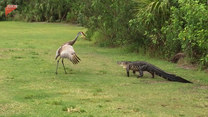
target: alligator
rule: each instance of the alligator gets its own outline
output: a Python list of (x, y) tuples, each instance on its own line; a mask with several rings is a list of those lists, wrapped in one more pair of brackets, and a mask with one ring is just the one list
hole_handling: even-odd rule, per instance
[(155, 74), (161, 77), (170, 81), (180, 82), (185, 83), (193, 83), (179, 76), (173, 75), (175, 74), (170, 74), (151, 64), (143, 61), (118, 61), (117, 64), (118, 64), (124, 68), (126, 69), (127, 75), (129, 78), (129, 71), (132, 70), (135, 75), (136, 70), (137, 71), (139, 72), (138, 78), (142, 77), (143, 75), (143, 71), (145, 71), (149, 72), (152, 76), (153, 79)]

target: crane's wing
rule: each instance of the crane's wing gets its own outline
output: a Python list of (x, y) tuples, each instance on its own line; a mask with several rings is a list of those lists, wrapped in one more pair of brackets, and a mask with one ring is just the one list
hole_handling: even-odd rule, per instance
[(59, 47), (56, 52), (56, 55), (55, 60), (60, 56), (61, 48), (63, 47)]
[(76, 54), (72, 46), (70, 45), (64, 45), (63, 47), (62, 45), (61, 52), (61, 58), (63, 55), (63, 58), (67, 58), (74, 64), (80, 63), (78, 62), (81, 60)]
[(76, 53), (74, 53), (73, 55), (72, 53), (71, 62), (74, 64), (78, 64), (79, 63), (81, 59), (76, 55)]

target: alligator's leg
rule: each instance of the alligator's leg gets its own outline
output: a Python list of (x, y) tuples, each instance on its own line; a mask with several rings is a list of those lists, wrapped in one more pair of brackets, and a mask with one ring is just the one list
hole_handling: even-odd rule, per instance
[(139, 74), (137, 78), (143, 77), (143, 72), (140, 68), (139, 70)]
[(133, 74), (135, 74), (137, 72), (133, 70)]
[(154, 77), (154, 72), (150, 72), (152, 76), (153, 79)]

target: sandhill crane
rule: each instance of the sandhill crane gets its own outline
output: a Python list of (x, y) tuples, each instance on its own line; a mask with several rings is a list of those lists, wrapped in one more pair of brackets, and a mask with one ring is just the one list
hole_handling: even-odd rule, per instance
[[(64, 68), (65, 74), (67, 73), (64, 65), (64, 58), (66, 58), (70, 60), (73, 64), (77, 64), (81, 59), (77, 56), (73, 48), (73, 46), (80, 34), (84, 36), (86, 35), (82, 32), (79, 32), (75, 38), (75, 39), (68, 42), (64, 44), (60, 47), (57, 49), (56, 54), (55, 60), (57, 60), (56, 73), (57, 74), (58, 67), (59, 61), (62, 57), (62, 63)], [(58, 58), (59, 56), (59, 60)]]

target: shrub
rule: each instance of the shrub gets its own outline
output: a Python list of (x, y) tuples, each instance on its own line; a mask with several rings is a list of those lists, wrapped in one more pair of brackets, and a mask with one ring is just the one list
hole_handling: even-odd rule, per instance
[(207, 23), (208, 15), (208, 11), (206, 5), (204, 4), (199, 3), (199, 1), (188, 0), (184, 1), (185, 0), (179, 0), (179, 8), (175, 7), (171, 7), (172, 15), (171, 13), (170, 25), (163, 27), (163, 30), (164, 34), (170, 42), (178, 42), (179, 50), (184, 51), (191, 58), (191, 62), (195, 63), (197, 62), (201, 62), (201, 64), (205, 65), (207, 64), (208, 48), (208, 21)]

